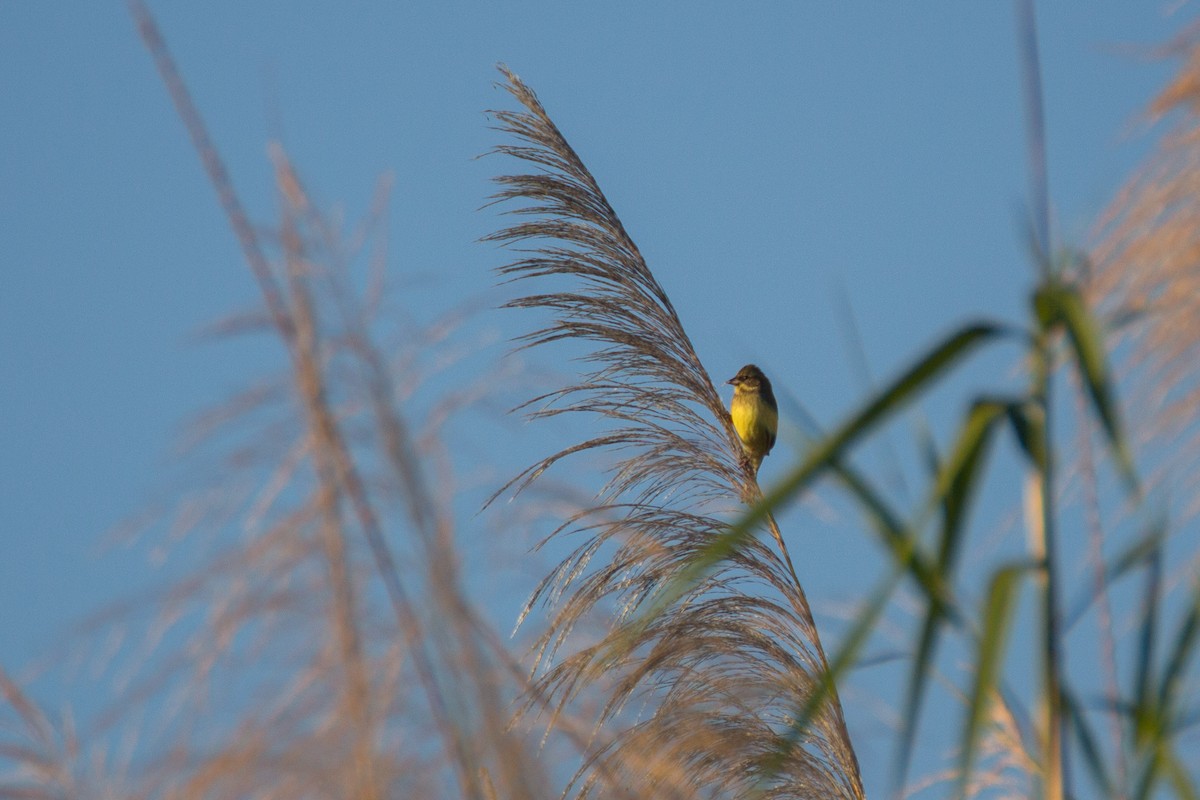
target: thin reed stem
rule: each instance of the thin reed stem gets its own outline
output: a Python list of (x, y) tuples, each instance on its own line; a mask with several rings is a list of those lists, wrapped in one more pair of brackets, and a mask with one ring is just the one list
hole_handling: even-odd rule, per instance
[(1031, 398), (1040, 410), (1043, 460), (1037, 474), (1037, 490), (1040, 500), (1040, 512), (1034, 533), (1042, 565), (1038, 578), (1041, 586), (1040, 621), (1042, 632), (1041, 661), (1042, 683), (1041, 730), (1042, 741), (1043, 797), (1047, 800), (1063, 800), (1065, 780), (1064, 765), (1064, 743), (1065, 721), (1062, 703), (1062, 675), (1064, 671), (1059, 593), (1060, 579), (1056, 530), (1056, 494), (1054, 478), (1054, 451), (1051, 420), (1051, 397), (1053, 362), (1052, 346), (1046, 334), (1040, 333), (1033, 344), (1033, 368)]

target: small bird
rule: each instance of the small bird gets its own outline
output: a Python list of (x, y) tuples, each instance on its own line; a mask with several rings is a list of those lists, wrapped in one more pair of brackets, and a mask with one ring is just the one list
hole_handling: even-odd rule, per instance
[(732, 420), (746, 455), (756, 474), (763, 459), (775, 445), (778, 425), (778, 408), (770, 382), (762, 371), (755, 365), (749, 364), (742, 367), (734, 377), (727, 382), (735, 387), (730, 409)]

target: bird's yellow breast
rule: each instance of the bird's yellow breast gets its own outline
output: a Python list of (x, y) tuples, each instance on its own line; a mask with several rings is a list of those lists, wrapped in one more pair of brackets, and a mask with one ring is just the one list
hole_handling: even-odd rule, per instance
[(769, 452), (774, 443), (778, 420), (777, 412), (766, 403), (758, 392), (739, 389), (735, 390), (730, 410), (733, 423), (745, 449), (751, 457), (760, 459)]

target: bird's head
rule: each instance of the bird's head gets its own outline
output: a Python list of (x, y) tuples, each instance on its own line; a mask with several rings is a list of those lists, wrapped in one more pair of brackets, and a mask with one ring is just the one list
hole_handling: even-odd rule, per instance
[(749, 364), (742, 367), (734, 377), (726, 382), (736, 388), (751, 391), (756, 391), (765, 385), (769, 386), (769, 382), (763, 372), (755, 364)]

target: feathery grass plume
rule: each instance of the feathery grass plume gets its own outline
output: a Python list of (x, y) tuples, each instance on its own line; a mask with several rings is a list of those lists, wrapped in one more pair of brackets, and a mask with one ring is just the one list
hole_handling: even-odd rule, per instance
[(122, 795), (109, 780), (102, 776), (87, 773), (86, 768), (93, 765), (79, 758), (79, 744), (69, 719), (63, 724), (58, 724), (26, 694), (14, 679), (0, 666), (0, 798), (26, 798), (33, 800), (82, 797), (85, 786), (90, 797), (117, 797)]
[[(1194, 734), (1194, 699), (1198, 673), (1195, 660), (1200, 602), (1195, 522), (1200, 509), (1200, 269), (1200, 29), (1194, 24), (1161, 52), (1183, 60), (1178, 72), (1149, 106), (1149, 120), (1174, 119), (1148, 160), (1119, 193), (1101, 219), (1086, 285), (1091, 301), (1104, 309), (1116, 334), (1123, 381), (1132, 397), (1128, 407), (1142, 456), (1152, 469), (1150, 484), (1165, 512), (1129, 551), (1137, 557), (1118, 559), (1097, 577), (1099, 595), (1109, 583), (1139, 565), (1145, 576), (1134, 634), (1133, 678), (1119, 691), (1110, 690), (1110, 752), (1118, 756), (1100, 773), (1108, 783), (1135, 796), (1149, 796), (1163, 782), (1182, 798), (1197, 796), (1193, 764), (1182, 765), (1176, 753), (1187, 749)], [(1098, 512), (1092, 527), (1101, 530)], [(1174, 562), (1173, 574), (1162, 574)]]
[[(1180, 475), (1179, 496), (1196, 496), (1200, 480), (1200, 342), (1200, 151), (1200, 29), (1193, 28), (1166, 51), (1185, 58), (1180, 71), (1149, 107), (1152, 120), (1178, 113), (1176, 125), (1164, 136), (1150, 160), (1121, 191), (1103, 217), (1096, 246), (1091, 253), (1094, 268), (1087, 287), (1092, 300), (1105, 308), (1129, 346), (1124, 369), (1136, 400), (1130, 404), (1143, 439), (1169, 442), (1169, 464), (1159, 465)], [(1200, 512), (1200, 504), (1192, 502), (1186, 512), (1190, 517)]]
[[(753, 538), (646, 625), (630, 625), (633, 616), (726, 530), (741, 501), (762, 498), (723, 404), (665, 293), (595, 181), (529, 88), (503, 66), (507, 89), (526, 110), (493, 112), (500, 131), (519, 140), (493, 150), (531, 164), (536, 172), (501, 176), (495, 202), (513, 201), (521, 221), (488, 237), (491, 242), (532, 246), (500, 273), (511, 280), (565, 280), (570, 287), (515, 299), (508, 307), (549, 310), (554, 321), (519, 340), (527, 347), (569, 340), (588, 344), (587, 369), (578, 382), (528, 401), (534, 418), (580, 412), (603, 422), (604, 432), (540, 460), (500, 491), (523, 490), (561, 458), (594, 450), (613, 455), (610, 473), (593, 506), (565, 521), (549, 538), (575, 536), (585, 539), (535, 589), (522, 617), (539, 604), (549, 608), (549, 622), (536, 650), (535, 675), (541, 699), (550, 702), (552, 730), (559, 714), (598, 696), (597, 740), (566, 791), (580, 797), (611, 794), (613, 779), (639, 797), (728, 797), (759, 790), (767, 797), (862, 798), (860, 775), (835, 692), (825, 703), (792, 749), (782, 743), (796, 712), (818, 687), (826, 666), (809, 608), (775, 529), (778, 551)], [(579, 624), (610, 619), (599, 641), (581, 643), (571, 636)]]
[[(217, 446), (225, 446), (234, 422), (250, 428), (253, 442), (235, 451), (210, 496), (225, 514), (211, 514), (204, 503), (181, 502), (175, 537), (189, 564), (186, 575), (121, 607), (147, 628), (143, 639), (117, 641), (114, 670), (128, 673), (79, 747), (91, 758), (113, 738), (130, 742), (129, 797), (216, 798), (548, 797), (547, 782), (532, 744), (509, 726), (511, 699), (527, 691), (462, 589), (451, 509), (429, 489), (424, 473), (444, 456), (436, 419), (421, 418), (411, 427), (398, 398), (416, 382), (374, 343), (376, 303), (360, 297), (350, 270), (358, 248), (315, 206), (282, 147), (271, 148), (282, 215), (276, 236), (252, 226), (148, 8), (133, 0), (129, 8), (199, 154), (263, 293), (271, 327), (283, 342), (289, 367), (275, 386), (246, 394), (228, 413), (212, 416)], [(53, 742), (31, 704), (5, 678), (0, 690), (43, 748)], [(34, 749), (8, 752), (0, 739), (0, 764), (51, 760)], [(59, 771), (45, 776), (25, 796), (58, 796)], [(407, 346), (428, 358), (431, 351), (418, 339)]]

